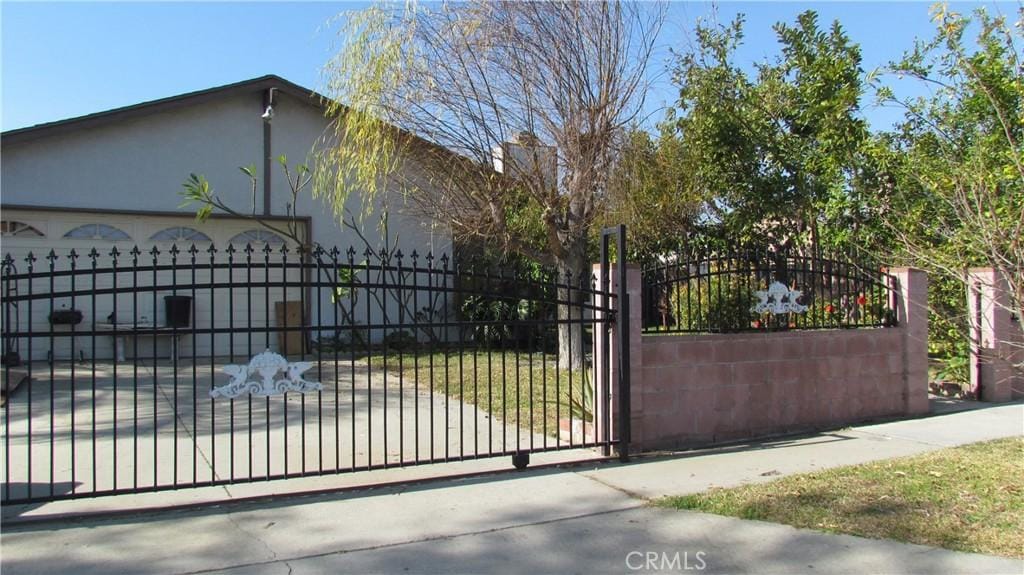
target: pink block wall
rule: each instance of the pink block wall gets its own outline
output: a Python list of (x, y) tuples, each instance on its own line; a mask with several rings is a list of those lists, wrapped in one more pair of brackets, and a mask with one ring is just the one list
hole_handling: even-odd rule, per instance
[[(1015, 366), (1024, 366), (1024, 332), (1021, 328), (1020, 322), (1024, 319), (1018, 318), (1013, 321), (1007, 337), (1009, 351), (1007, 355), (1009, 362)], [(1019, 367), (1013, 369), (1009, 377), (1009, 385), (1012, 399), (1019, 399), (1024, 398), (1024, 371)]]
[(1024, 339), (1018, 319), (1012, 318), (1011, 292), (1007, 280), (993, 268), (974, 268), (968, 271), (968, 315), (970, 326), (970, 364), (971, 390), (983, 401), (997, 402), (1008, 401), (1024, 396), (1024, 373), (1017, 367), (1024, 359)]
[(634, 436), (644, 449), (684, 447), (837, 425), (879, 417), (899, 415), (907, 412), (904, 394), (904, 333), (896, 328), (703, 335), (651, 335), (642, 337), (644, 364), (642, 370), (643, 417), (634, 422)]
[[(927, 334), (928, 330), (927, 275), (916, 269), (900, 268), (889, 270), (896, 280), (895, 303), (900, 325), (888, 328), (700, 335), (643, 335), (641, 327), (641, 279), (638, 267), (627, 267), (627, 291), (630, 295), (629, 367), (631, 440), (630, 451), (684, 447), (759, 437), (816, 428), (833, 428), (874, 418), (927, 413)], [(604, 374), (596, 369), (598, 426), (602, 424), (606, 406), (612, 409), (610, 436), (618, 437), (618, 367), (611, 361), (610, 398), (602, 397)], [(617, 337), (612, 336), (606, 350), (598, 337), (595, 341), (594, 364), (600, 366), (605, 354), (617, 358)], [(621, 293), (617, 281), (611, 281), (613, 292)]]

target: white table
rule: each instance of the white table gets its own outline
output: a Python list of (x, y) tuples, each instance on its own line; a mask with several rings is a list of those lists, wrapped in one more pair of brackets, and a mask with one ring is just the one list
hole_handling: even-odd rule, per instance
[[(126, 338), (130, 337), (134, 339), (138, 337), (167, 337), (171, 339), (171, 353), (168, 359), (175, 361), (180, 357), (178, 353), (181, 337), (190, 333), (188, 328), (175, 328), (167, 326), (155, 326), (151, 324), (128, 324), (96, 323), (94, 328), (98, 331), (117, 331), (111, 334), (114, 340), (116, 361), (121, 362), (126, 361), (125, 354)], [(137, 356), (138, 349), (134, 350)]]

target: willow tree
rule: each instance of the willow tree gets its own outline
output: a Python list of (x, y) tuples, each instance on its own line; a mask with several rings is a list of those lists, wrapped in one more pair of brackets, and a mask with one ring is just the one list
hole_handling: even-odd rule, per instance
[[(332, 102), (333, 128), (319, 154), (315, 193), (327, 196), (340, 213), (350, 193), (361, 193), (368, 206), (388, 190), (401, 189), (408, 207), (448, 227), (456, 238), (496, 243), (498, 247), (555, 267), (564, 281), (575, 283), (589, 276), (588, 237), (601, 211), (629, 124), (637, 118), (646, 92), (647, 66), (665, 13), (661, 5), (608, 2), (511, 2), (474, 0), (460, 3), (381, 5), (347, 15), (339, 26), (340, 50), (325, 68), (325, 90)], [(562, 322), (559, 332), (560, 357), (578, 366), (583, 356), (581, 331)], [(561, 305), (559, 319), (571, 319), (579, 306)], [(495, 170), (495, 149), (505, 150), (503, 170)], [(519, 141), (511, 155), (507, 142)]]

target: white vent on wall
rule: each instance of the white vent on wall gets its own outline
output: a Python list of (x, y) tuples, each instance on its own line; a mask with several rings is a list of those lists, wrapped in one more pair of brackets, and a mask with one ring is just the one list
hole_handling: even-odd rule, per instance
[(63, 237), (67, 239), (87, 239), (112, 241), (125, 240), (130, 240), (131, 238), (127, 233), (115, 227), (104, 224), (86, 224), (75, 228), (66, 233)]
[(5, 221), (0, 222), (0, 234), (7, 237), (44, 237), (43, 233), (34, 227), (20, 221)]
[(179, 226), (164, 229), (154, 234), (150, 237), (151, 241), (180, 241), (207, 242), (213, 241), (207, 235), (197, 230), (187, 227)]
[(270, 231), (254, 229), (239, 233), (230, 239), (230, 243), (238, 245), (243, 245), (249, 243), (264, 243), (272, 245), (277, 245), (284, 244), (285, 240), (280, 236)]

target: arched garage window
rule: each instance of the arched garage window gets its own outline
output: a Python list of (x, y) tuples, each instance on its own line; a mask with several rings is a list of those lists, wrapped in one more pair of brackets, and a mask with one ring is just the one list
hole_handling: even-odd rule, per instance
[(131, 240), (130, 236), (123, 231), (115, 227), (104, 224), (87, 224), (75, 228), (66, 233), (63, 237), (67, 239), (86, 239), (116, 241), (119, 240)]
[(44, 234), (34, 227), (20, 221), (5, 221), (0, 222), (0, 235), (8, 237), (44, 237)]
[(265, 243), (271, 245), (280, 245), (285, 243), (285, 240), (280, 236), (272, 232), (264, 230), (255, 229), (243, 232), (236, 235), (230, 239), (230, 244), (240, 245), (244, 245), (248, 243)]
[(179, 226), (167, 228), (156, 233), (150, 237), (150, 241), (164, 241), (175, 242), (179, 241), (202, 242), (208, 242), (212, 241), (207, 235), (197, 230), (187, 227)]

